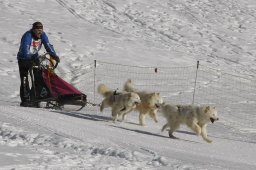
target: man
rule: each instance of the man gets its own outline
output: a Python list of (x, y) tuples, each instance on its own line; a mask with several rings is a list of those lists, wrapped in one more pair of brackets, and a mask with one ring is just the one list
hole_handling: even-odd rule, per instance
[(25, 32), (21, 39), (19, 51), (17, 55), (21, 83), (20, 88), (20, 95), (21, 101), (20, 106), (28, 106), (28, 102), (30, 99), (30, 90), (29, 86), (28, 77), (29, 71), (33, 65), (38, 65), (39, 63), (39, 58), (38, 60), (39, 55), (38, 53), (41, 48), (43, 43), (45, 49), (49, 54), (56, 62), (60, 62), (60, 60), (55, 51), (53, 47), (50, 43), (46, 34), (43, 30), (43, 24), (40, 22), (36, 22), (34, 23), (33, 23), (32, 27), (29, 31)]

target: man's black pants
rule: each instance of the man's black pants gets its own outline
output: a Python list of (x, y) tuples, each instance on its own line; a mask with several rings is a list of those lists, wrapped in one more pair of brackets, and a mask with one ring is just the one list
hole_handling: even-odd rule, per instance
[(29, 100), (30, 99), (30, 95), (29, 78), (29, 70), (32, 68), (33, 64), (31, 60), (18, 60), (19, 71), (20, 75), (20, 82), (21, 80), (20, 89), (20, 94), (21, 102), (25, 102)]
[[(41, 69), (37, 68), (33, 68), (33, 66), (39, 66), (39, 61), (23, 60), (18, 60), (19, 69), (20, 75), (20, 82), (21, 80), (20, 89), (20, 93), (21, 103), (23, 104), (27, 102), (30, 102), (36, 99), (40, 99), (49, 97), (50, 96), (50, 92), (48, 88), (46, 87), (42, 76), (42, 72)], [(47, 93), (43, 95), (42, 91), (43, 92), (47, 92)], [(29, 76), (31, 81), (29, 85)]]

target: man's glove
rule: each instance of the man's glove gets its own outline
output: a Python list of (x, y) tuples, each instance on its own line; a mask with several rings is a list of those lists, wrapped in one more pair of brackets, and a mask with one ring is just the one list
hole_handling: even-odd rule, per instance
[(54, 56), (53, 58), (58, 64), (60, 62), (60, 58), (58, 56)]

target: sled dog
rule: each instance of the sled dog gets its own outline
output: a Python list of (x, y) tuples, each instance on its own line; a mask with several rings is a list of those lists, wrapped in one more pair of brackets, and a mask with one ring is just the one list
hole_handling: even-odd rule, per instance
[(163, 131), (168, 127), (170, 128), (169, 132), (169, 136), (172, 138), (176, 138), (173, 134), (180, 126), (181, 124), (185, 124), (194, 131), (197, 135), (201, 135), (202, 137), (206, 142), (211, 143), (212, 141), (207, 136), (207, 124), (210, 122), (214, 123), (214, 121), (219, 120), (216, 108), (212, 106), (205, 106), (185, 105), (180, 105), (162, 104), (160, 110), (163, 114), (167, 121), (167, 123), (162, 127), (162, 131)]
[(138, 111), (139, 113), (139, 124), (143, 126), (145, 125), (144, 120), (146, 115), (149, 114), (152, 119), (157, 123), (158, 122), (157, 117), (157, 113), (158, 109), (163, 102), (163, 100), (159, 93), (155, 93), (155, 92), (152, 93), (144, 91), (140, 91), (134, 88), (133, 86), (134, 86), (131, 80), (129, 79), (125, 82), (124, 87), (124, 91), (130, 92), (134, 92), (138, 94), (141, 100), (141, 103), (136, 106), (135, 111)]
[(140, 102), (140, 98), (138, 94), (131, 92), (120, 92), (114, 91), (108, 88), (106, 85), (102, 84), (98, 86), (98, 93), (102, 95), (104, 98), (102, 102), (101, 101), (100, 111), (102, 112), (104, 108), (111, 107), (112, 109), (112, 119), (115, 123), (120, 115), (121, 117), (122, 115), (122, 120), (124, 120), (127, 113), (131, 112)]

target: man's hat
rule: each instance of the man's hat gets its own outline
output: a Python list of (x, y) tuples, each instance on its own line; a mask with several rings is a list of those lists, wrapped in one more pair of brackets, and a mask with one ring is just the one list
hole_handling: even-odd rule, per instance
[(32, 29), (43, 29), (43, 24), (40, 22), (35, 22), (34, 24), (33, 22)]

